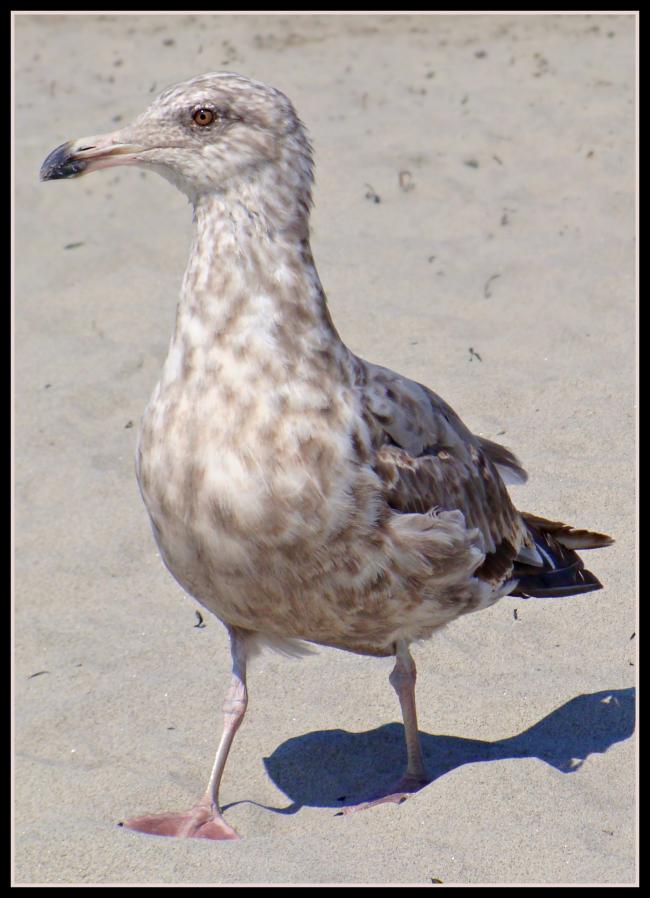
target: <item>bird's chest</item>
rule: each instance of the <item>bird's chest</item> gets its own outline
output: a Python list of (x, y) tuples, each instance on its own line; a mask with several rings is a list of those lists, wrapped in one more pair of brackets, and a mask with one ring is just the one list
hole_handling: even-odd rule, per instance
[(190, 576), (213, 581), (267, 564), (269, 559), (305, 557), (328, 538), (328, 534), (341, 529), (355, 512), (354, 489), (354, 466), (350, 466), (351, 434), (346, 422), (351, 416), (349, 397), (325, 384), (299, 384), (260, 391), (244, 379), (237, 390), (227, 378), (213, 380), (205, 377), (159, 384), (143, 416), (137, 455), (138, 482), (164, 559), (177, 578), (193, 593), (202, 591), (201, 585), (188, 580)]

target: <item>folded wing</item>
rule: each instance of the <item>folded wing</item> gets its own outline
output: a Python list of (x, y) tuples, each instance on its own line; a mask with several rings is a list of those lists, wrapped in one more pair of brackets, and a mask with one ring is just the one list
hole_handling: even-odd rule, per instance
[(368, 427), (374, 452), (373, 465), (383, 484), (386, 501), (398, 513), (425, 513), (435, 510), (462, 511), (468, 529), (478, 530), (480, 544), (486, 558), (474, 574), (497, 588), (507, 580), (519, 580), (511, 594), (523, 596), (567, 595), (599, 588), (601, 584), (585, 567), (574, 550), (607, 545), (613, 541), (609, 537), (517, 511), (507, 491), (506, 483), (524, 483), (527, 475), (517, 459), (506, 447), (471, 433), (451, 407), (428, 388), (382, 367), (358, 360), (357, 383), (362, 390), (365, 420)]

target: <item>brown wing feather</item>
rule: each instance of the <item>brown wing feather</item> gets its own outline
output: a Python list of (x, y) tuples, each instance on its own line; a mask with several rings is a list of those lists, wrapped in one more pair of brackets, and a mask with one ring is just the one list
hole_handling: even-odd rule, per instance
[(550, 533), (558, 543), (569, 549), (586, 549), (606, 547), (614, 543), (614, 539), (608, 535), (583, 529), (578, 529), (562, 522), (552, 521), (528, 512), (520, 512), (526, 523), (543, 532)]
[(396, 511), (406, 513), (425, 513), (433, 509), (462, 511), (468, 528), (476, 528), (482, 536), (486, 558), (476, 574), (496, 584), (508, 577), (521, 547), (530, 542), (520, 516), (511, 501), (496, 465), (512, 469), (515, 475), (526, 476), (522, 468), (509, 450), (473, 435), (445, 402), (425, 387), (378, 366), (362, 363), (366, 418), (375, 454), (374, 467), (384, 483), (386, 501)]

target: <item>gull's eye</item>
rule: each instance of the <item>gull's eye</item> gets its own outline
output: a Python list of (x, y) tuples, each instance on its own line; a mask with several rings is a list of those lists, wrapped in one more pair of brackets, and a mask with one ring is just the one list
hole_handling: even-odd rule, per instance
[(203, 127), (212, 124), (215, 118), (214, 112), (208, 108), (202, 107), (197, 109), (193, 113), (193, 119), (196, 124)]

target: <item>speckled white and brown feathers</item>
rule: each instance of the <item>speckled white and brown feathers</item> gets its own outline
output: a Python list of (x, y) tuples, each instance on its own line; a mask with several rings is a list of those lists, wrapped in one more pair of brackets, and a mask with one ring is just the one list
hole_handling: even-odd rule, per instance
[[(392, 654), (397, 639), (420, 639), (461, 614), (487, 606), (515, 587), (522, 564), (533, 591), (535, 569), (551, 570), (553, 551), (534, 536), (545, 527), (528, 525), (512, 504), (503, 479), (522, 482), (526, 475), (510, 451), (472, 434), (448, 405), (427, 388), (354, 356), (343, 344), (331, 320), (308, 242), (312, 176), (311, 149), (292, 105), (280, 92), (234, 74), (204, 75), (166, 91), (120, 137), (148, 145), (145, 163), (173, 181), (193, 202), (196, 229), (167, 360), (142, 422), (137, 459), (138, 480), (163, 559), (183, 587), (227, 624), (245, 630), (277, 646), (296, 639), (377, 655)], [(188, 109), (208, 103), (220, 114), (210, 134), (188, 127)], [(570, 539), (570, 533), (558, 525), (549, 539)]]
[(399, 512), (425, 513), (433, 509), (456, 509), (462, 511), (467, 528), (476, 528), (480, 536), (479, 545), (487, 557), (475, 574), (496, 587), (511, 576), (514, 559), (532, 545), (527, 528), (510, 500), (503, 478), (524, 483), (526, 474), (512, 454), (503, 447), (472, 434), (445, 401), (425, 387), (383, 368), (359, 361), (358, 378), (363, 386), (367, 419), (372, 432), (376, 469), (382, 478), (386, 500), (391, 508)]

